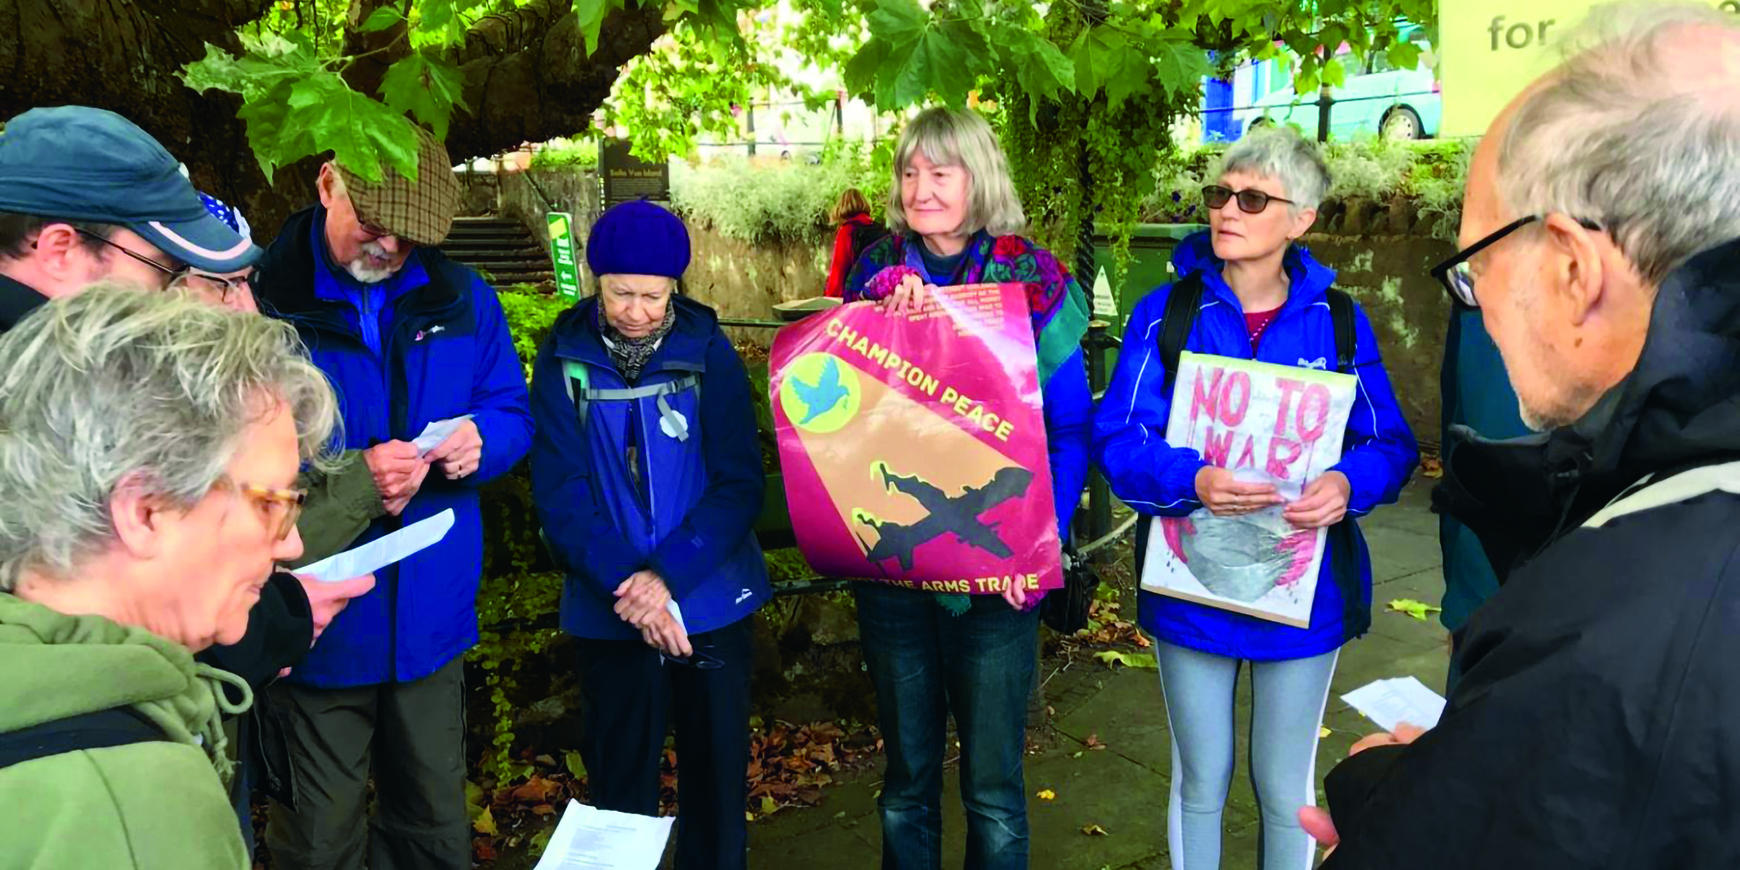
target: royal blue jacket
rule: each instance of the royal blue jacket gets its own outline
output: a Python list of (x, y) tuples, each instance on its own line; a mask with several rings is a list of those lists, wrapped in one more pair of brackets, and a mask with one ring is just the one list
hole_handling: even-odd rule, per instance
[(376, 588), (347, 605), (288, 679), (315, 687), (342, 687), (418, 680), (446, 665), (478, 641), (476, 598), (484, 560), (479, 486), (511, 469), (526, 454), (532, 434), (523, 370), (494, 290), (470, 269), (429, 248), (417, 248), (400, 271), (385, 282), (365, 288), (330, 260), (324, 241), (325, 211), (317, 206), (292, 216), (261, 262), (255, 290), (263, 311), (293, 324), (338, 393), (344, 449), (364, 449), (386, 441), (415, 439), (427, 423), (471, 413), (484, 443), (480, 465), (471, 475), (453, 482), (433, 467), (401, 516), (377, 519), (357, 541), (358, 545), (451, 508), (456, 521), (442, 541), (376, 573)]
[[(1195, 489), (1196, 474), (1207, 463), (1196, 449), (1172, 447), (1165, 439), (1170, 410), (1158, 342), (1170, 287), (1162, 287), (1144, 296), (1130, 316), (1117, 367), (1095, 421), (1094, 451), (1114, 493), (1138, 512), (1154, 516), (1183, 517), (1202, 507)], [(1332, 576), (1333, 550), (1326, 551), (1308, 628), (1303, 629), (1143, 591), (1139, 597), (1140, 624), (1159, 640), (1209, 653), (1252, 660), (1275, 660), (1308, 657), (1336, 649), (1368, 626), (1371, 589), (1370, 556), (1359, 538), (1358, 578)], [(1192, 352), (1308, 368), (1331, 368), (1336, 357), (1333, 321), (1325, 295), (1336, 274), (1315, 261), (1303, 246), (1294, 245), (1283, 261), (1291, 282), (1288, 300), (1264, 333), (1254, 356), (1241, 304), (1223, 279), (1206, 231), (1184, 241), (1173, 256), (1178, 275), (1199, 272), (1204, 284), (1203, 304), (1184, 349)], [(1379, 505), (1395, 501), (1418, 462), (1418, 446), (1399, 409), (1367, 316), (1356, 307), (1355, 375), (1359, 381), (1339, 463), (1333, 469), (1344, 473), (1352, 486), (1348, 517), (1364, 516)]]
[(639, 632), (616, 616), (614, 589), (636, 572), (650, 568), (666, 583), (691, 635), (726, 627), (752, 614), (771, 595), (765, 560), (751, 529), (763, 503), (765, 481), (747, 372), (710, 308), (681, 296), (672, 298), (677, 320), (633, 385), (625, 381), (605, 348), (597, 322), (599, 301), (593, 296), (562, 314), (539, 352), (533, 371), (533, 413), (538, 427), (530, 457), (534, 497), (547, 541), (567, 573), (560, 610), (563, 630), (581, 638), (639, 640)]

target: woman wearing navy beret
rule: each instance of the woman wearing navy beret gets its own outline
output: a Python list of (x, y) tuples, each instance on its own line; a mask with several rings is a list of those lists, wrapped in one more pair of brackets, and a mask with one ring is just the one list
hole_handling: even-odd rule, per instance
[(576, 638), (584, 705), (581, 750), (595, 807), (654, 816), (659, 811), (659, 766), (667, 725), (675, 726), (681, 802), (676, 868), (745, 868), (745, 816), (751, 652), (750, 616), (770, 595), (765, 562), (750, 528), (762, 505), (764, 483), (748, 376), (712, 309), (677, 294), (678, 280), (690, 261), (689, 238), (679, 218), (644, 200), (616, 205), (591, 230), (586, 253), (599, 290), (561, 315), (533, 365), (532, 398), (537, 430), (530, 458), (534, 494), (546, 538), (566, 574), (561, 606), (562, 628)]

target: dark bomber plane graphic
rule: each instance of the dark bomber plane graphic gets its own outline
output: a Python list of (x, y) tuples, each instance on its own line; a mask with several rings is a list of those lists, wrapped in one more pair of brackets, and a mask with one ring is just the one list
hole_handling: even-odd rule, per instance
[(980, 487), (964, 487), (959, 495), (949, 496), (940, 488), (916, 476), (902, 476), (892, 473), (885, 462), (877, 462), (873, 468), (890, 490), (903, 493), (917, 500), (929, 513), (926, 517), (910, 525), (882, 521), (862, 510), (854, 510), (852, 519), (878, 530), (878, 540), (874, 546), (865, 545), (867, 559), (878, 564), (890, 558), (898, 559), (903, 572), (912, 570), (915, 551), (919, 546), (949, 533), (962, 543), (976, 547), (999, 558), (1008, 558), (1013, 552), (996, 534), (996, 523), (981, 523), (979, 516), (1007, 501), (1021, 497), (1027, 490), (1034, 476), (1030, 470), (1014, 466), (999, 469), (987, 483)]
[(830, 356), (826, 360), (824, 366), (815, 384), (807, 384), (793, 374), (791, 378), (796, 395), (806, 406), (806, 415), (798, 421), (799, 425), (807, 424), (833, 409), (851, 394), (841, 380), (838, 360)]

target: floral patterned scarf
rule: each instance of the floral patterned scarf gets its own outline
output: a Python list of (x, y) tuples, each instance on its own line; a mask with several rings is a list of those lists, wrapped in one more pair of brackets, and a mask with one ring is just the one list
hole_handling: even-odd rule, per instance
[(619, 371), (626, 381), (633, 383), (637, 381), (646, 364), (673, 328), (676, 309), (674, 304), (668, 303), (664, 319), (654, 331), (643, 337), (633, 338), (624, 335), (607, 321), (603, 301), (599, 301), (597, 312), (597, 323), (604, 343)]

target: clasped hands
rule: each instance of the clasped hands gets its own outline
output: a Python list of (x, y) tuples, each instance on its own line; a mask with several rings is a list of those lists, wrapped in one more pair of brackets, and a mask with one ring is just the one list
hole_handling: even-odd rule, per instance
[(1339, 522), (1345, 517), (1351, 495), (1351, 484), (1343, 472), (1329, 471), (1307, 484), (1297, 500), (1287, 503), (1273, 484), (1245, 482), (1237, 479), (1231, 470), (1206, 465), (1196, 474), (1195, 487), (1199, 500), (1216, 516), (1234, 516), (1247, 514), (1285, 503), (1284, 518), (1296, 528), (1305, 529), (1325, 528)]
[(671, 597), (668, 587), (655, 571), (648, 569), (636, 572), (613, 591), (617, 599), (614, 609), (619, 618), (640, 630), (643, 641), (672, 657), (685, 658), (693, 654), (693, 649), (686, 631), (677, 621), (668, 607)]

